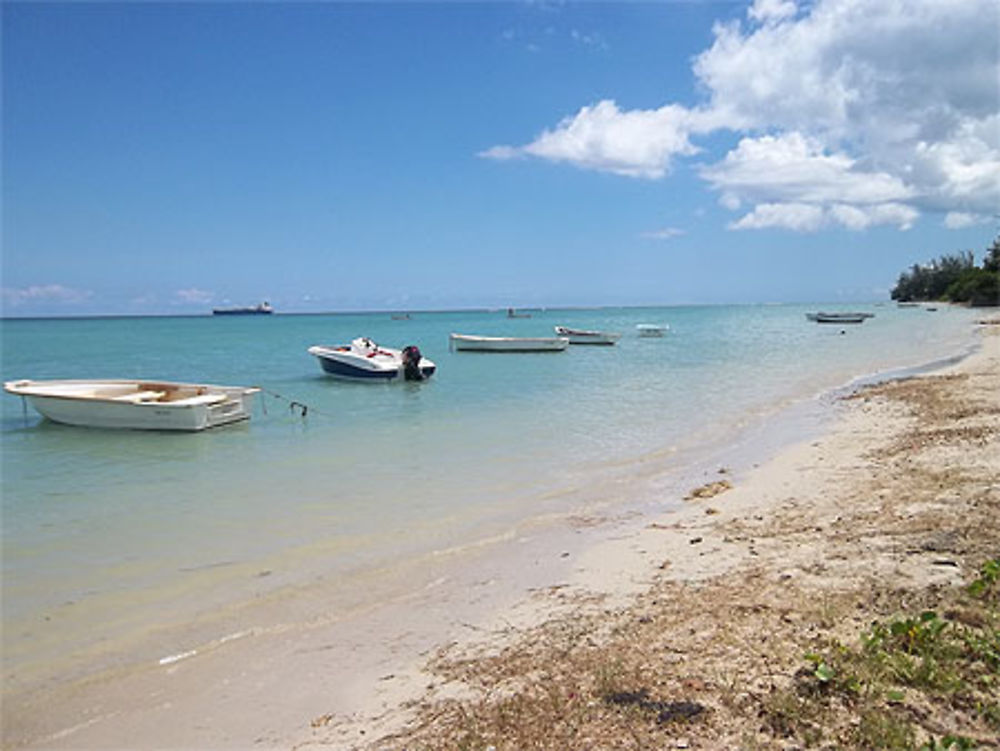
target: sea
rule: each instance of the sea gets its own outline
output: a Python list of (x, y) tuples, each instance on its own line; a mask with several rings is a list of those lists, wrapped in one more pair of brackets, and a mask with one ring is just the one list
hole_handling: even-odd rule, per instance
[[(477, 311), (301, 315), (43, 319), (7, 319), (0, 322), (3, 379), (136, 378), (260, 386), (250, 421), (191, 434), (77, 428), (48, 422), (17, 396), (2, 395), (2, 658), (5, 696), (38, 695), (58, 684), (163, 664), (260, 627), (311, 622), (329, 608), (370, 608), (398, 587), (422, 584), (397, 574), (429, 556), (454, 555), (508, 540), (528, 523), (557, 523), (574, 515), (668, 513), (693, 484), (722, 470), (735, 476), (787, 442), (806, 439), (829, 417), (844, 390), (867, 380), (926, 370), (965, 356), (976, 347), (974, 310), (903, 308), (886, 305), (753, 305), (529, 310), (525, 318), (508, 318), (505, 311)], [(323, 374), (307, 347), (348, 342), (361, 335), (393, 348), (413, 344), (437, 364), (437, 373), (424, 383), (344, 383)], [(555, 325), (622, 332), (613, 347), (574, 346), (560, 353), (477, 353), (451, 351), (448, 334), (551, 336)], [(806, 312), (860, 310), (875, 314), (861, 325), (824, 325), (806, 321)], [(638, 323), (670, 326), (663, 338), (638, 337)]]

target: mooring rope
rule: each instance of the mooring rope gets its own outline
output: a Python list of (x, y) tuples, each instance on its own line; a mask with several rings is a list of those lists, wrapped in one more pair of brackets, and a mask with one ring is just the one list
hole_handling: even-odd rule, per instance
[[(278, 400), (286, 402), (291, 413), (297, 414), (304, 419), (310, 412), (332, 418), (334, 418), (334, 415), (317, 409), (301, 401), (295, 400), (273, 391), (259, 386), (261, 392)], [(265, 400), (261, 400), (261, 404), (265, 415), (267, 415), (267, 409)]]

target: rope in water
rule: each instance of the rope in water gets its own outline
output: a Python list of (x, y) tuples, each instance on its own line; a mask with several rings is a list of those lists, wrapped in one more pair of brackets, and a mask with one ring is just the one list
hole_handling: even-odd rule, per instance
[[(259, 386), (261, 392), (276, 399), (287, 403), (289, 410), (292, 414), (297, 414), (304, 419), (310, 412), (332, 418), (336, 417), (332, 413), (328, 413), (317, 409), (300, 401), (292, 399), (276, 392)], [(267, 409), (265, 400), (260, 401), (264, 414), (267, 415)]]

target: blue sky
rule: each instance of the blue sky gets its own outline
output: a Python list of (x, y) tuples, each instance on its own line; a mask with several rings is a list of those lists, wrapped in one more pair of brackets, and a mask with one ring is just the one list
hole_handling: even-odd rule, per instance
[(902, 269), (945, 252), (986, 249), (996, 234), (1000, 193), (1000, 101), (997, 79), (999, 9), (994, 0), (689, 2), (630, 3), (3, 3), (3, 315), (206, 314), (213, 306), (271, 301), (280, 312), (477, 307), (883, 300)]

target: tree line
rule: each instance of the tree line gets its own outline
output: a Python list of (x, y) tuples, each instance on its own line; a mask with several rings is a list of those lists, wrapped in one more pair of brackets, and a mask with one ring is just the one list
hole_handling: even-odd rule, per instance
[(915, 264), (908, 270), (901, 273), (898, 281), (891, 293), (891, 298), (900, 302), (933, 301), (946, 301), (969, 304), (975, 306), (1000, 306), (1000, 235), (987, 250), (982, 265), (977, 268), (972, 251), (960, 251), (953, 254), (946, 254), (928, 264)]

